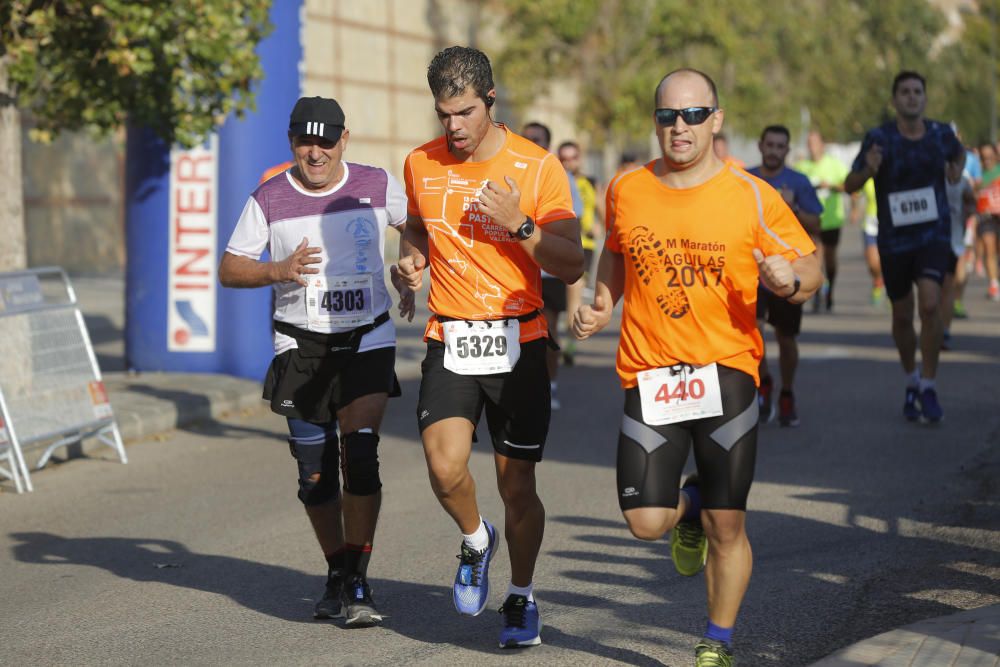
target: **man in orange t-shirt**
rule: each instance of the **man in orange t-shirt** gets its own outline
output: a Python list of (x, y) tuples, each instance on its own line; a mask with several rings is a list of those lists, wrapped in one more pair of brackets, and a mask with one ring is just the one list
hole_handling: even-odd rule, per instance
[(547, 325), (539, 310), (542, 306), (540, 268), (570, 284), (583, 274), (583, 258), (578, 221), (574, 217), (567, 176), (556, 157), (491, 119), (490, 112), (496, 97), (489, 59), (475, 48), (451, 47), (435, 55), (428, 69), (428, 80), (444, 135), (412, 151), (405, 161), (404, 174), (409, 204), (407, 226), (400, 246), (399, 277), (409, 288), (420, 289), (424, 267), (429, 266), (432, 277), (428, 305), (432, 314), (424, 335), (427, 342), (417, 412), (432, 488), (463, 534), (453, 592), (453, 601), (460, 614), (479, 615), (489, 597), (488, 566), (498, 546), (498, 531), (479, 515), (474, 484), (468, 467), (475, 427), (484, 409), (494, 448), (498, 483), (504, 504), (512, 578), (502, 610), (501, 647), (531, 646), (540, 643), (540, 622), (531, 584), (544, 529), (544, 508), (535, 491), (535, 463), (541, 460), (550, 418), (550, 389), (546, 365)]
[[(626, 397), (617, 457), (619, 503), (632, 534), (651, 541), (671, 530), (671, 553), (677, 571), (690, 577), (705, 569), (709, 598), (706, 635), (695, 648), (696, 664), (730, 664), (732, 631), (751, 572), (751, 552), (745, 529), (746, 502), (753, 476), (756, 451), (758, 363), (764, 348), (755, 320), (758, 279), (776, 294), (796, 303), (804, 302), (822, 284), (814, 245), (780, 195), (765, 182), (721, 161), (712, 149), (712, 139), (724, 122), (712, 79), (697, 70), (681, 69), (666, 75), (657, 88), (654, 118), (663, 157), (615, 179), (609, 187), (606, 206), (609, 230), (599, 266), (593, 305), (583, 305), (574, 316), (574, 335), (583, 340), (607, 326), (617, 300), (624, 298), (617, 368)], [(678, 489), (685, 462), (693, 446), (698, 471)]]

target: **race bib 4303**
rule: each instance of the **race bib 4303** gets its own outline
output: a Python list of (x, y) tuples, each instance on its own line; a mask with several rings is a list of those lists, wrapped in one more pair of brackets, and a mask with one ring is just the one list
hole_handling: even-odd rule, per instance
[(313, 331), (328, 333), (338, 329), (353, 328), (374, 322), (372, 307), (372, 276), (368, 274), (342, 276), (311, 276), (306, 291), (306, 301), (309, 329)]

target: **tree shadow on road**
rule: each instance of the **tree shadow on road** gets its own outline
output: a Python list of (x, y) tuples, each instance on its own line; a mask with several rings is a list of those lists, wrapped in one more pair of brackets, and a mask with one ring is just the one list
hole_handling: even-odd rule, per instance
[[(118, 577), (138, 582), (164, 584), (223, 596), (244, 607), (287, 622), (307, 624), (320, 624), (311, 618), (315, 598), (306, 596), (318, 594), (323, 588), (323, 578), (286, 567), (219, 555), (198, 553), (173, 540), (109, 537), (66, 537), (41, 531), (11, 533), (13, 555), (19, 562), (46, 565), (83, 565), (102, 569)], [(498, 647), (499, 617), (492, 608), (477, 618), (460, 617), (453, 611), (450, 587), (380, 579), (376, 577), (370, 580), (380, 609), (386, 616), (383, 629), (424, 644), (423, 652), (439, 645), (442, 651), (458, 647), (491, 655), (511, 654)], [(591, 637), (583, 637), (548, 626), (543, 632), (545, 652), (569, 650), (637, 665), (662, 665), (638, 651), (607, 646)]]

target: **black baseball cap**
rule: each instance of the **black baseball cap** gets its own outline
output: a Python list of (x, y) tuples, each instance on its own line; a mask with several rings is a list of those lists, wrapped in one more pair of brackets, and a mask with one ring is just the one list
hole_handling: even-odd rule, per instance
[(333, 99), (318, 97), (302, 97), (296, 103), (291, 113), (289, 124), (289, 136), (311, 135), (320, 136), (335, 142), (339, 140), (344, 130), (345, 116), (343, 111), (337, 101)]

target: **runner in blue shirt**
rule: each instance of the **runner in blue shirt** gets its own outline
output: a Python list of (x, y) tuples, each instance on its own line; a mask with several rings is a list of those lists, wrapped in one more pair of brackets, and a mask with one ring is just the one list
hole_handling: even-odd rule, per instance
[[(802, 173), (785, 166), (790, 144), (790, 132), (785, 126), (771, 125), (763, 130), (758, 146), (761, 154), (762, 164), (747, 171), (763, 179), (780, 193), (806, 231), (816, 238), (819, 234), (822, 206), (808, 177)], [(774, 329), (779, 348), (779, 366), (782, 385), (778, 403), (779, 424), (784, 427), (799, 425), (793, 390), (794, 377), (798, 362), (798, 348), (796, 338), (801, 329), (803, 306), (773, 294), (761, 284), (758, 289), (757, 312), (758, 325), (763, 333), (764, 321), (770, 323)], [(766, 423), (774, 418), (773, 383), (766, 361), (766, 356), (762, 356), (760, 363), (759, 411), (761, 423)]]
[[(892, 103), (896, 111), (896, 120), (868, 131), (845, 183), (845, 192), (852, 193), (862, 188), (867, 179), (874, 178), (879, 222), (877, 241), (887, 295), (892, 303), (892, 333), (907, 380), (903, 412), (906, 419), (939, 422), (944, 415), (936, 394), (935, 381), (942, 335), (941, 305), (942, 281), (956, 261), (950, 245), (951, 225), (945, 180), (954, 183), (960, 179), (965, 160), (965, 151), (949, 125), (924, 118), (926, 91), (924, 78), (914, 71), (902, 71), (895, 77), (892, 88)], [(920, 316), (921, 330), (918, 338), (913, 322), (915, 304)], [(917, 371), (916, 354), (918, 339), (923, 367)], [(912, 286), (916, 282), (918, 296), (914, 299)]]

